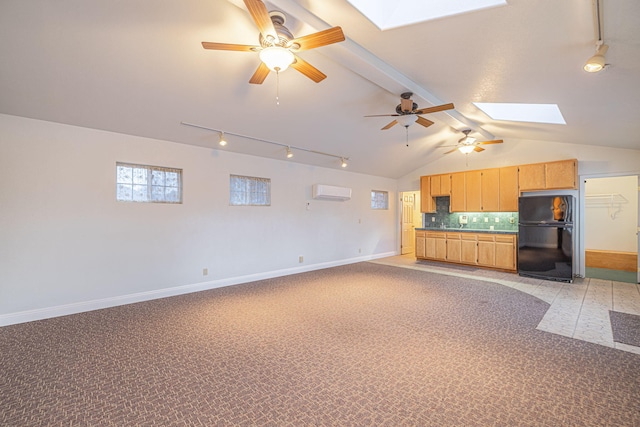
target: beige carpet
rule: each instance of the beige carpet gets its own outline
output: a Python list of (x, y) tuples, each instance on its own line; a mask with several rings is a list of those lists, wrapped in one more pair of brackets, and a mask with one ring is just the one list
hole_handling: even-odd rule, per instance
[(221, 426), (228, 425), (251, 426), (582, 426), (591, 425), (640, 426), (640, 356), (535, 330), (548, 305), (533, 297), (496, 284), (368, 263), (341, 267), (65, 317), (0, 328), (0, 426)]

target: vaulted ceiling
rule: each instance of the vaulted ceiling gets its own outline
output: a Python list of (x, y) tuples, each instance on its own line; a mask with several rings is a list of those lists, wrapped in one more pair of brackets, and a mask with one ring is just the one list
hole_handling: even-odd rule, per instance
[[(127, 1), (89, 0), (3, 0), (0, 5), (0, 113), (8, 114), (285, 160), (284, 147), (228, 134), (229, 146), (219, 148), (217, 132), (186, 126), (182, 122), (349, 158), (349, 171), (395, 178), (436, 160), (463, 136), (459, 130), (471, 128), (478, 139), (504, 139), (504, 144), (490, 146), (478, 156), (492, 156), (520, 141), (548, 141), (640, 149), (640, 3), (636, 0), (603, 0), (604, 40), (609, 47), (605, 71), (595, 74), (583, 72), (582, 65), (596, 51), (592, 0), (507, 0), (508, 5), (382, 31), (344, 0), (272, 0), (266, 3), (268, 10), (281, 10), (287, 17), (286, 25), (297, 37), (335, 26), (342, 26), (346, 41), (298, 53), (301, 57), (329, 76), (318, 84), (292, 69), (277, 76), (272, 72), (260, 86), (247, 83), (260, 62), (256, 53), (203, 50), (201, 41), (258, 45), (258, 31), (242, 0)], [(473, 102), (541, 103), (558, 105), (567, 125), (492, 120), (475, 106)], [(415, 124), (406, 129), (399, 125), (381, 130), (392, 118), (363, 116), (394, 113), (401, 93), (409, 91), (420, 108), (452, 102), (456, 109), (424, 116), (436, 123), (427, 128)], [(293, 161), (323, 167), (340, 168), (338, 159), (295, 149)]]

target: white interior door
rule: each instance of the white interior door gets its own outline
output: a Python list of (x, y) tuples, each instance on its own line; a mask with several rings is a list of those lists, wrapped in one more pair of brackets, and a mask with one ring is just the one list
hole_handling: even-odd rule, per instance
[(415, 194), (410, 192), (402, 193), (402, 222), (401, 253), (402, 255), (412, 253), (414, 252), (415, 238), (414, 212), (416, 204)]

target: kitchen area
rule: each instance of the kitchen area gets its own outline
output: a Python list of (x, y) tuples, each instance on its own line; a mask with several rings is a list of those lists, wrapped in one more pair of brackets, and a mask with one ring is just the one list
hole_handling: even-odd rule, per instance
[(575, 199), (559, 190), (577, 190), (577, 159), (425, 176), (421, 177), (420, 197), (423, 227), (415, 229), (415, 255), (418, 260), (428, 260), (466, 265), (512, 272), (527, 276), (559, 281), (571, 282), (575, 274), (574, 261), (575, 233), (573, 219), (575, 208)]

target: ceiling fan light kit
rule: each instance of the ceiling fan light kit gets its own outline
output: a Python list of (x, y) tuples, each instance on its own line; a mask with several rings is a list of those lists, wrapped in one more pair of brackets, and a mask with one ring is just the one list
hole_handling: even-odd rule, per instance
[(259, 58), (271, 71), (278, 72), (284, 71), (296, 60), (292, 52), (280, 46), (272, 46), (262, 49), (259, 53)]

